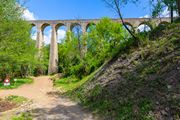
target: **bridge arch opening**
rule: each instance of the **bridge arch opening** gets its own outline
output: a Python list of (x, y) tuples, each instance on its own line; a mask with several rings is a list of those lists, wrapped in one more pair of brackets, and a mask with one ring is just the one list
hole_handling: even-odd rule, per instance
[(78, 37), (78, 39), (81, 37), (82, 33), (82, 28), (80, 24), (79, 23), (75, 23), (71, 25), (71, 32), (72, 32), (74, 36)]
[[(129, 22), (125, 22), (125, 24), (132, 32), (136, 32), (135, 31), (133, 27)], [(123, 27), (124, 27), (124, 26), (123, 25)]]
[(57, 39), (58, 43), (60, 43), (60, 44), (64, 42), (66, 38), (67, 26), (65, 24), (61, 23), (60, 23), (56, 25)]
[(43, 41), (45, 45), (49, 45), (51, 43), (51, 39), (52, 29), (51, 25), (47, 23), (43, 24), (41, 28), (43, 35)]
[(152, 30), (152, 26), (147, 22), (141, 22), (143, 23), (139, 24), (138, 28), (138, 32), (148, 32)]
[(34, 24), (30, 24), (32, 25), (31, 30), (31, 39), (35, 41), (37, 40), (37, 32), (38, 30), (36, 25)]
[(94, 23), (88, 23), (86, 27), (86, 32), (90, 32), (94, 29), (96, 28), (96, 24)]

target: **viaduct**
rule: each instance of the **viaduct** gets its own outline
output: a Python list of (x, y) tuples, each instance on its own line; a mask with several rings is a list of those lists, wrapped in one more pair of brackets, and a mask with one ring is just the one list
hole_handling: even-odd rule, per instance
[[(50, 74), (57, 73), (58, 71), (58, 53), (57, 32), (58, 28), (62, 26), (66, 26), (67, 30), (68, 31), (72, 31), (72, 30), (76, 25), (80, 25), (82, 30), (82, 33), (86, 33), (87, 30), (89, 26), (93, 24), (97, 24), (100, 20), (101, 19), (82, 19), (78, 20), (38, 20), (28, 21), (32, 26), (36, 26), (37, 28), (37, 33), (36, 46), (39, 50), (40, 51), (43, 47), (44, 40), (43, 36), (43, 32), (46, 26), (51, 26), (52, 28), (50, 48), (50, 55), (48, 73)], [(157, 25), (162, 24), (168, 23), (170, 22), (170, 18), (153, 19), (147, 18), (128, 18), (124, 19), (125, 24), (129, 26), (135, 31), (137, 31), (138, 27), (143, 24), (148, 25), (152, 30), (153, 26), (152, 27), (149, 23), (150, 20), (155, 26), (159, 26)], [(119, 22), (121, 25), (121, 20), (117, 19), (111, 19), (115, 22)]]

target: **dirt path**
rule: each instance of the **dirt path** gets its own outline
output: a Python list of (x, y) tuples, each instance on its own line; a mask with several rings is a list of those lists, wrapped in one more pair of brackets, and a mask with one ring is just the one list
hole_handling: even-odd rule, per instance
[(34, 83), (29, 85), (25, 85), (17, 89), (11, 90), (0, 90), (0, 97), (5, 97), (11, 95), (16, 95), (25, 97), (30, 99), (34, 102), (33, 103), (31, 106), (33, 109), (33, 116), (35, 116), (34, 120), (94, 120), (98, 118), (93, 117), (93, 115), (89, 112), (82, 108), (81, 106), (74, 102), (66, 98), (49, 95), (47, 93), (51, 92), (55, 92), (55, 89), (54, 91), (52, 83), (49, 78), (50, 77), (45, 76), (41, 77), (34, 78)]

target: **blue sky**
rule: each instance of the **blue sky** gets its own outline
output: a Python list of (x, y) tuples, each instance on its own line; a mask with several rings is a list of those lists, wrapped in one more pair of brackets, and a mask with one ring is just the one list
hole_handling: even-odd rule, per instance
[[(33, 15), (37, 19), (55, 20), (68, 19), (75, 19), (79, 18), (84, 19), (90, 19), (101, 18), (105, 16), (108, 17), (115, 18), (119, 17), (114, 13), (114, 11), (108, 8), (104, 2), (101, 1), (103, 0), (28, 0), (25, 5), (25, 6)], [(150, 9), (148, 6), (148, 0), (139, 0), (141, 1), (136, 4), (131, 3), (121, 8), (122, 10), (123, 16), (126, 18), (136, 18), (144, 16), (150, 13)]]
[[(24, 7), (27, 9), (24, 12), (23, 17), (27, 20), (54, 20), (75, 19), (96, 19), (104, 17), (117, 18), (119, 18), (118, 17), (112, 9), (108, 8), (106, 4), (101, 0), (27, 0)], [(131, 3), (130, 3), (125, 6), (121, 7), (122, 13), (124, 18), (135, 18), (144, 17), (150, 15), (151, 11), (148, 0), (139, 0), (139, 2), (135, 4)], [(51, 39), (51, 28), (50, 26), (44, 29), (44, 40), (46, 44), (49, 44)], [(58, 40), (65, 38), (66, 33), (65, 29), (62, 28), (58, 30)], [(37, 33), (37, 29), (33, 28), (32, 32), (33, 31), (32, 37), (35, 41)], [(169, 13), (166, 11), (168, 10), (164, 11), (163, 15), (168, 16), (165, 14)]]

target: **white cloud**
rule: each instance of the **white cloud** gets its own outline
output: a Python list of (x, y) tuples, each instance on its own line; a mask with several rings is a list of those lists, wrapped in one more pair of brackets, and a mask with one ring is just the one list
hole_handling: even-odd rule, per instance
[(142, 17), (139, 18), (150, 18), (150, 15), (146, 15)]
[[(161, 12), (160, 17), (170, 17), (170, 10), (169, 12), (168, 7), (166, 7), (162, 13)], [(141, 18), (150, 18), (151, 16), (147, 14), (147, 15), (140, 17)], [(174, 17), (177, 17), (178, 15), (179, 14), (175, 11), (172, 13), (174, 13)]]
[[(46, 45), (51, 43), (51, 37), (52, 29), (47, 29), (49, 30), (45, 30), (44, 33), (44, 40), (43, 40)], [(58, 37), (57, 35), (58, 40), (57, 38), (59, 44), (60, 42), (61, 44), (62, 40), (66, 37), (66, 30), (59, 29), (57, 32), (58, 32)], [(36, 28), (32, 28), (31, 37), (34, 41), (35, 40), (37, 39), (37, 29)]]
[(37, 27), (34, 26), (31, 30), (31, 38), (34, 40), (38, 39), (37, 38)]
[[(170, 10), (169, 12), (168, 8), (167, 6), (161, 14), (160, 17), (170, 17)], [(176, 11), (172, 12), (174, 13), (174, 17), (177, 17), (178, 15)]]
[(50, 30), (45, 31), (44, 36), (44, 43), (46, 44), (50, 44), (51, 42), (51, 37), (52, 29), (48, 29)]
[(36, 18), (33, 12), (32, 12), (27, 9), (26, 8), (23, 12), (23, 16), (22, 17), (26, 20), (36, 20)]
[(61, 43), (64, 38), (66, 37), (66, 30), (59, 29), (58, 32), (58, 43)]
[[(50, 44), (51, 42), (51, 36), (52, 30), (51, 29), (47, 31), (45, 31), (44, 36), (44, 43), (46, 44)], [(61, 43), (63, 39), (64, 39), (66, 35), (66, 31), (64, 30), (59, 29), (57, 32), (58, 34), (57, 39), (58, 43)]]
[[(170, 10), (169, 12), (168, 7), (166, 7), (162, 13), (161, 12), (160, 17), (170, 17)], [(145, 15), (141, 17), (138, 18), (150, 18), (151, 16), (147, 14), (148, 15)], [(174, 13), (174, 17), (177, 17), (178, 15), (179, 14), (175, 11), (172, 13)]]
[(31, 34), (31, 39), (36, 40), (37, 38), (37, 33), (36, 33), (32, 35)]

